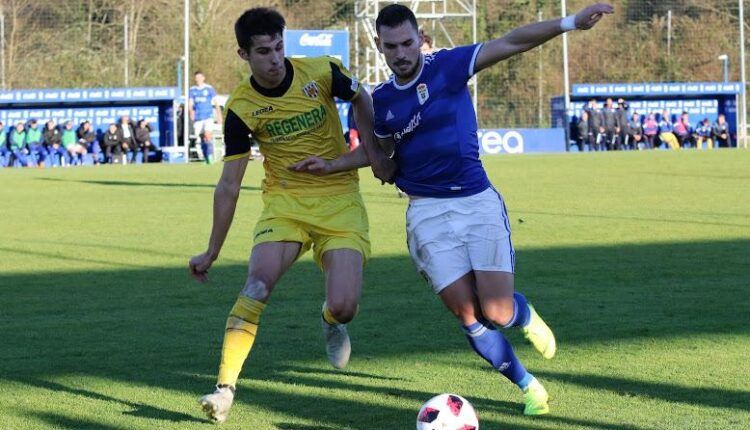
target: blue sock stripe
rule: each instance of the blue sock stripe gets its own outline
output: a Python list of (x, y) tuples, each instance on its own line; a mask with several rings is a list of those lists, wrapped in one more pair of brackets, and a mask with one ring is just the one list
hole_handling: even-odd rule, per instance
[(532, 374), (527, 371), (526, 372), (526, 373), (517, 384), (522, 390), (525, 390), (526, 388), (529, 384), (534, 378)]

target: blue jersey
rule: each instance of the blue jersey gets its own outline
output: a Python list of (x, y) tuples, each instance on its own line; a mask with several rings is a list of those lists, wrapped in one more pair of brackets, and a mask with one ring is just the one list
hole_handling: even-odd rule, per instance
[(216, 95), (214, 88), (210, 85), (206, 84), (202, 87), (192, 86), (189, 91), (189, 97), (195, 110), (195, 121), (205, 120), (213, 117), (213, 100)]
[(394, 76), (377, 87), (372, 93), (375, 112), (375, 134), (381, 138), (393, 138), (395, 145), (395, 159), (398, 165), (395, 181), (398, 187), (409, 195), (429, 197), (459, 197), (473, 195), (491, 186), (479, 158), (476, 115), (466, 82), (474, 73), (474, 64), (481, 45), (470, 45), (423, 55), (423, 67), (415, 79), (403, 85), (397, 83)]

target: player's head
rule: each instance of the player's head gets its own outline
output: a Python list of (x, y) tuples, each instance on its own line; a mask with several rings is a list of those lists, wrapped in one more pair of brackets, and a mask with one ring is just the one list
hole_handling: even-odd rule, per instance
[(197, 86), (202, 86), (205, 82), (205, 75), (200, 71), (196, 71), (194, 74), (194, 80)]
[(17, 122), (15, 126), (16, 130), (19, 132), (23, 131), (25, 127), (23, 122)]
[(285, 26), (285, 21), (282, 15), (275, 10), (270, 8), (260, 7), (247, 10), (239, 17), (235, 24), (235, 33), (238, 45), (238, 53), (242, 59), (249, 63), (254, 78), (262, 83), (280, 83), (285, 75), (283, 33)]
[(379, 51), (385, 56), (386, 62), (395, 75), (403, 80), (407, 80), (414, 76), (420, 64), (420, 48), (424, 41), (419, 31), (415, 15), (408, 7), (398, 4), (391, 4), (380, 11), (376, 20), (376, 26), (377, 36), (375, 40)]
[(725, 121), (725, 115), (723, 114), (719, 114), (717, 119), (718, 123), (723, 124)]

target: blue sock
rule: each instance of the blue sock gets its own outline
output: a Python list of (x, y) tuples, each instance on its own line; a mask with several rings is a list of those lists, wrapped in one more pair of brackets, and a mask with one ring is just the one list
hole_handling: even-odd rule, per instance
[(524, 295), (518, 292), (514, 292), (514, 313), (512, 318), (510, 322), (504, 326), (504, 328), (517, 327), (524, 327), (529, 324), (530, 316), (530, 312), (527, 301)]
[(464, 329), (468, 340), (475, 352), (491, 364), (496, 369), (512, 382), (517, 385), (523, 390), (531, 379), (530, 375), (518, 359), (514, 353), (512, 347), (505, 337), (494, 326), (485, 322), (479, 321), (463, 328)]

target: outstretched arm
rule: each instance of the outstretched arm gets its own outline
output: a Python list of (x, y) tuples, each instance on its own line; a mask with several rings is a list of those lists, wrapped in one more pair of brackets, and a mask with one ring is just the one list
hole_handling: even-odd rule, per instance
[(613, 7), (608, 4), (598, 3), (585, 8), (574, 15), (564, 18), (545, 21), (521, 26), (501, 37), (484, 43), (476, 59), (474, 71), (475, 73), (511, 56), (527, 51), (542, 44), (566, 31), (576, 29), (587, 30), (591, 28), (606, 14), (614, 13)]
[(207, 273), (213, 262), (217, 259), (227, 235), (233, 219), (241, 188), (242, 181), (248, 162), (248, 157), (243, 157), (225, 162), (221, 177), (215, 189), (213, 208), (213, 223), (208, 248), (204, 253), (196, 255), (190, 259), (189, 265), (191, 276), (204, 283), (208, 280)]

